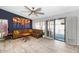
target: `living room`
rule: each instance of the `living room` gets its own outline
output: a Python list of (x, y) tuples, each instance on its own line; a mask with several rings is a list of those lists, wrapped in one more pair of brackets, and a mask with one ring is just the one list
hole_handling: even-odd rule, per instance
[(78, 26), (79, 22), (78, 18), (79, 19), (78, 15), (79, 7), (73, 7), (75, 6), (70, 7), (62, 6), (43, 6), (45, 7), (41, 6), (0, 6), (0, 45), (1, 47), (0, 52), (5, 53), (5, 52), (10, 53), (22, 53), (20, 52), (25, 53), (56, 53), (67, 52), (65, 53), (69, 52), (71, 53), (78, 52), (78, 48), (79, 42), (78, 37), (79, 39), (79, 35), (78, 31), (79, 33)]

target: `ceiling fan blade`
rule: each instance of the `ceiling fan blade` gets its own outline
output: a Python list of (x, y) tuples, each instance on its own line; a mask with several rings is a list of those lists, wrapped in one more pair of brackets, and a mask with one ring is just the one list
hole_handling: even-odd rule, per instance
[(21, 11), (25, 13), (27, 12), (27, 13), (31, 11)]
[(34, 14), (37, 16), (38, 16), (35, 12)]
[(25, 8), (31, 11), (31, 9), (26, 6), (24, 6)]
[(36, 12), (34, 13), (44, 15), (44, 13), (40, 12)]
[(33, 13), (31, 12), (31, 13), (27, 15), (29, 16)]
[(41, 8), (38, 8), (34, 11), (41, 11)]

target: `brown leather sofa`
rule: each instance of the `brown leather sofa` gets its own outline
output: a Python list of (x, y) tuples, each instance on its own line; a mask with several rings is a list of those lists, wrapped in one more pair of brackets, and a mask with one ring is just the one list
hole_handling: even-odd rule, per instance
[(31, 36), (37, 38), (38, 38), (42, 37), (44, 33), (43, 34), (43, 30), (36, 29), (32, 29), (32, 31)]
[(14, 29), (12, 33), (8, 33), (8, 37), (14, 38), (14, 39), (26, 36), (31, 36), (37, 38), (39, 38), (43, 36), (43, 30), (35, 29), (16, 29), (15, 31)]
[(13, 38), (17, 38), (25, 36), (31, 35), (32, 31), (32, 29), (22, 29), (24, 30), (20, 29), (18, 30), (13, 30)]

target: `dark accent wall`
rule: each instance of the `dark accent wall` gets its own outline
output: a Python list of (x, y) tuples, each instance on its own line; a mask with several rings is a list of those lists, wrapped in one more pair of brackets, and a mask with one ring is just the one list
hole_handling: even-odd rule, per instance
[[(7, 19), (8, 21), (8, 27), (9, 25), (8, 31), (11, 32), (12, 32), (14, 28), (13, 27), (13, 21), (12, 20), (14, 16), (19, 17), (25, 18), (24, 17), (17, 15), (7, 11), (0, 9), (0, 19)], [(30, 28), (32, 28), (32, 23), (31, 21)], [(26, 19), (27, 19), (27, 18), (26, 17)]]

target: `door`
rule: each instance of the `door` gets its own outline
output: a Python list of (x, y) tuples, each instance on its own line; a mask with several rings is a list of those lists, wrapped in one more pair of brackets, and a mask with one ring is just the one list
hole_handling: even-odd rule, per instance
[(55, 39), (61, 41), (65, 41), (65, 19), (56, 19), (55, 22)]
[(51, 38), (54, 38), (54, 21), (53, 20), (49, 20), (48, 22), (47, 20), (47, 36)]

